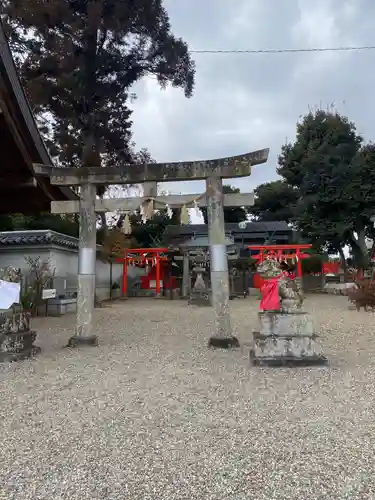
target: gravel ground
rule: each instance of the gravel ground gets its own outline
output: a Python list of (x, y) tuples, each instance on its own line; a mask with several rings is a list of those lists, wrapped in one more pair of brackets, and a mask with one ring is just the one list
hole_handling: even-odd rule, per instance
[[(357, 499), (375, 499), (374, 351), (374, 314), (347, 310), (347, 299), (339, 296), (310, 296), (306, 307), (315, 314), (329, 366), (316, 368), (259, 368), (250, 366), (246, 347), (232, 351), (209, 350), (205, 345), (212, 331), (211, 309), (190, 307), (179, 301), (132, 300), (96, 310), (96, 322), (101, 342), (99, 348), (63, 349), (72, 331), (75, 316), (34, 320), (44, 352), (35, 360), (0, 366), (1, 405), (0, 500), (60, 500), (170, 500)], [(231, 306), (235, 332), (244, 345), (250, 342), (252, 329), (257, 325), (256, 313), (259, 302), (251, 298), (232, 301)]]

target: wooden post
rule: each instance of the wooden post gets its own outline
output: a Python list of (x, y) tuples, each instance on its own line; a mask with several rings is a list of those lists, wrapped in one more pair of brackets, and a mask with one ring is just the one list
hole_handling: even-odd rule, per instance
[(209, 177), (206, 181), (207, 192), (208, 218), (208, 227), (210, 259), (212, 298), (216, 327), (216, 331), (209, 341), (210, 346), (223, 348), (236, 347), (239, 345), (238, 339), (232, 336), (229, 307), (229, 287), (228, 264), (225, 236), (224, 219), (223, 200), (222, 179), (219, 177)]
[(69, 347), (75, 347), (82, 344), (91, 345), (98, 345), (97, 337), (93, 331), (93, 317), (95, 301), (96, 252), (96, 215), (95, 210), (96, 186), (88, 182), (81, 184), (79, 219), (79, 241), (78, 276), (77, 317), (76, 328), (75, 335), (69, 339)]

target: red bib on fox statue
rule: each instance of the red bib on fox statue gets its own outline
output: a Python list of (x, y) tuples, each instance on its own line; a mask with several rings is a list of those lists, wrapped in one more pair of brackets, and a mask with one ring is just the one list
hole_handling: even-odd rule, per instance
[(261, 297), (260, 309), (261, 311), (280, 310), (281, 307), (278, 288), (281, 275), (277, 277), (269, 279), (264, 279), (264, 281), (261, 289), (262, 299)]
[[(279, 311), (283, 309), (282, 302), (283, 299), (297, 299), (298, 303), (302, 303), (302, 298), (296, 285), (296, 277), (291, 268), (286, 262), (279, 262), (271, 256), (257, 266), (257, 271), (263, 280), (263, 284), (261, 288), (261, 296), (260, 311)], [(293, 282), (292, 289), (290, 287)]]
[(263, 284), (261, 288), (261, 294), (262, 296), (260, 306), (260, 311), (279, 311), (281, 308), (279, 290), (279, 280), (283, 277), (283, 273), (277, 260), (271, 257), (266, 259), (265, 261), (258, 265), (257, 270), (258, 274), (263, 278)]

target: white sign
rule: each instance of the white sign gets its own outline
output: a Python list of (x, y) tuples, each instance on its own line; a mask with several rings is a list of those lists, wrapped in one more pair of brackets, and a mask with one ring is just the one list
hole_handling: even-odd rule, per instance
[(44, 289), (42, 292), (42, 299), (45, 300), (51, 299), (56, 297), (56, 289)]
[(21, 287), (20, 283), (16, 283), (0, 280), (0, 309), (8, 309), (15, 303), (19, 303), (20, 299), (20, 291)]
[[(150, 280), (149, 285), (150, 289), (152, 289), (156, 288), (156, 280)], [(163, 288), (163, 282), (164, 281), (160, 280), (160, 288)]]

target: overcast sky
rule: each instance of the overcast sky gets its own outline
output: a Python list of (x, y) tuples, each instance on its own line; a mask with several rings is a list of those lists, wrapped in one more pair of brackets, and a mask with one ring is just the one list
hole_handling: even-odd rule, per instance
[[(195, 93), (192, 98), (186, 100), (182, 91), (169, 88), (162, 92), (152, 78), (145, 78), (135, 89), (139, 99), (134, 103), (133, 128), (137, 148), (148, 148), (156, 161), (173, 161), (207, 159), (239, 154), (267, 147), (271, 150), (268, 163), (253, 168), (252, 177), (231, 182), (245, 192), (250, 191), (259, 184), (276, 178), (276, 158), (284, 141), (294, 139), (296, 121), (312, 107), (333, 105), (357, 124), (358, 131), (368, 140), (375, 140), (375, 51), (255, 55), (247, 54), (194, 54), (197, 68)], [(272, 49), (374, 45), (375, 17), (375, 0), (235, 0), (163, 0), (169, 14), (174, 34), (183, 38), (191, 50), (212, 49)], [(173, 192), (202, 192), (204, 183), (192, 182), (169, 186)]]

